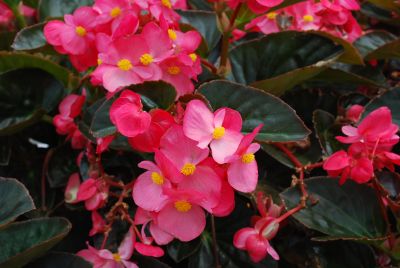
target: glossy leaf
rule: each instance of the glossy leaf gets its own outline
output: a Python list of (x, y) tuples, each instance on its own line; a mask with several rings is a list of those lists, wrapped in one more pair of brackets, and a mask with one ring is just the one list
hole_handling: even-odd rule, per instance
[(0, 177), (0, 208), (1, 206), (0, 215), (0, 227), (12, 221), (19, 216), (31, 210), (36, 209), (34, 203), (28, 191), (25, 186), (16, 179), (8, 178), (4, 178)]
[(400, 12), (400, 6), (399, 4), (392, 0), (366, 0), (369, 2), (373, 4), (382, 8), (388, 9), (388, 10)]
[[(345, 239), (366, 240), (383, 239), (386, 234), (386, 226), (381, 213), (379, 202), (374, 190), (366, 185), (357, 184), (349, 179), (343, 186), (338, 185), (338, 180), (326, 177), (318, 177), (306, 180), (307, 192), (318, 202), (314, 205), (311, 205), (295, 214), (293, 217), (309, 228), (313, 229), (328, 235), (328, 239)], [(280, 194), (287, 209), (293, 208), (299, 203), (300, 197), (300, 192), (297, 187), (291, 187)]]
[(181, 242), (177, 240), (172, 241), (167, 247), (168, 255), (177, 263), (178, 263), (194, 254), (197, 250), (199, 250), (201, 243), (200, 239), (196, 239), (188, 242)]
[(22, 69), (0, 74), (0, 135), (9, 134), (14, 133), (38, 121), (45, 113), (50, 111), (57, 106), (64, 94), (64, 88), (62, 84), (51, 75), (43, 71), (36, 69)]
[[(130, 86), (129, 88), (139, 94), (146, 97), (152, 101), (156, 106), (151, 108), (156, 108), (167, 109), (174, 103), (177, 94), (173, 86), (168, 83), (161, 81), (157, 81), (155, 82), (145, 82), (141, 84), (137, 85)], [(142, 101), (143, 103), (143, 98)]]
[(103, 101), (99, 108), (95, 111), (90, 127), (90, 131), (93, 136), (97, 138), (99, 138), (114, 134), (117, 132), (115, 125), (111, 122), (109, 113), (112, 103), (116, 100), (116, 96), (114, 96), (114, 97), (107, 100), (105, 99), (101, 101)]
[[(233, 48), (230, 52), (230, 57), (232, 69), (232, 79), (240, 83), (249, 84), (257, 82), (257, 85), (263, 87), (263, 89), (273, 88), (281, 83), (287, 83), (287, 76), (283, 76), (286, 73), (295, 71), (312, 65), (324, 67), (329, 61), (343, 53), (343, 48), (327, 38), (315, 34), (291, 31), (282, 32), (271, 34), (263, 38), (244, 43)], [(282, 75), (282, 79), (270, 85), (268, 84), (268, 80)], [(312, 72), (308, 69), (307, 78), (312, 77)], [(315, 71), (315, 75), (321, 71), (317, 68), (311, 70)], [(290, 78), (293, 79), (301, 79), (298, 75)], [(293, 81), (290, 86), (298, 83)], [(258, 81), (262, 80), (266, 80), (264, 83)]]
[(247, 133), (251, 132), (254, 128), (263, 123), (264, 125), (257, 138), (263, 141), (278, 141), (276, 142), (304, 140), (310, 134), (310, 130), (305, 125), (292, 108), (276, 97), (257, 89), (227, 81), (219, 80), (215, 80), (211, 82), (203, 84), (197, 91), (209, 100), (212, 107), (215, 110), (221, 107), (228, 107), (236, 110), (240, 112), (244, 121), (243, 124), (242, 132)]
[(39, 4), (38, 11), (40, 20), (43, 21), (46, 19), (50, 18), (61, 17), (65, 14), (67, 14), (71, 13), (76, 9), (81, 6), (89, 6), (93, 4), (93, 0), (41, 0)]
[(82, 258), (76, 255), (70, 253), (58, 252), (52, 252), (39, 259), (33, 263), (29, 264), (29, 268), (56, 268), (54, 267), (61, 268), (91, 268), (92, 266), (93, 265)]
[(359, 50), (365, 59), (365, 60), (380, 59), (400, 58), (400, 40), (394, 35), (388, 32), (382, 31), (374, 31), (366, 34), (361, 37), (354, 42), (354, 44)]
[(0, 241), (7, 241), (7, 243), (2, 243), (2, 249), (0, 252), (0, 267), (21, 267), (34, 259), (39, 257), (59, 242), (64, 237), (67, 235), (71, 228), (69, 221), (63, 218), (56, 218), (39, 218), (27, 221), (15, 223), (5, 228), (0, 230)]
[(211, 50), (216, 46), (218, 42), (221, 37), (221, 33), (218, 28), (217, 23), (217, 17), (215, 12), (208, 11), (188, 10), (182, 11), (177, 12), (181, 15), (180, 23), (188, 24), (195, 28), (203, 37), (206, 41), (209, 50)]
[(71, 174), (78, 171), (78, 168), (76, 164), (76, 159), (78, 155), (76, 151), (71, 148), (70, 144), (66, 144), (53, 150), (50, 159), (48, 163), (47, 174), (47, 180), (52, 188), (62, 187), (66, 185)]
[(336, 141), (329, 130), (335, 122), (335, 117), (331, 114), (325, 111), (321, 110), (315, 110), (313, 114), (313, 120), (315, 132), (322, 149), (324, 150), (325, 154), (329, 155), (333, 153), (334, 151), (332, 147), (331, 142), (335, 142)]
[(47, 43), (43, 33), (43, 28), (45, 24), (46, 23), (41, 23), (26, 27), (19, 32), (17, 34), (11, 47), (15, 50), (31, 50), (38, 49), (44, 47)]
[(400, 88), (393, 88), (393, 89), (382, 94), (371, 100), (366, 106), (363, 114), (362, 117), (364, 117), (370, 113), (371, 112), (380, 107), (385, 106), (389, 108), (392, 112), (392, 118), (394, 123), (398, 125), (400, 125), (400, 108), (399, 104), (400, 98)]
[(51, 74), (56, 78), (62, 82), (66, 87), (72, 88), (78, 84), (78, 79), (70, 71), (63, 67), (49, 60), (39, 56), (22, 53), (16, 53), (0, 52), (0, 74), (12, 70), (20, 69), (25, 68), (36, 68), (41, 69)]

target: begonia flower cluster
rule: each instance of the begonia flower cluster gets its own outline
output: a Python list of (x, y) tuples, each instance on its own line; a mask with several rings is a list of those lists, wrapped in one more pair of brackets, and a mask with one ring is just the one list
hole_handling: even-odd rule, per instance
[[(393, 148), (399, 141), (399, 137), (397, 133), (400, 127), (392, 122), (392, 117), (390, 109), (386, 107), (382, 107), (367, 115), (356, 127), (348, 125), (342, 127), (342, 132), (347, 136), (341, 136), (335, 137), (339, 142), (350, 145), (347, 151), (341, 150), (331, 155), (324, 163), (323, 168), (328, 171), (329, 176), (340, 176), (340, 184), (342, 184), (349, 178), (359, 183), (368, 183), (374, 176), (374, 171), (386, 168), (394, 172), (394, 165), (400, 165), (400, 155), (391, 152)], [(360, 117), (361, 107), (358, 105), (350, 108), (347, 114), (352, 121)]]
[[(278, 32), (285, 29), (290, 30), (298, 30), (302, 31), (313, 30), (318, 30), (330, 33), (336, 36), (345, 38), (351, 42), (361, 36), (362, 32), (361, 27), (353, 16), (352, 11), (360, 10), (360, 6), (358, 0), (323, 0), (319, 1), (309, 0), (300, 2), (285, 8), (269, 11), (270, 9), (283, 3), (283, 0), (266, 1), (264, 0), (248, 0), (247, 4), (250, 10), (256, 14), (261, 15), (245, 25), (244, 29), (250, 31), (261, 32), (267, 34)], [(238, 30), (236, 38), (240, 38), (245, 33)], [(239, 0), (231, 5), (233, 9), (239, 4)]]
[(97, 0), (92, 7), (80, 7), (71, 14), (64, 15), (64, 21), (53, 20), (47, 23), (44, 29), (44, 34), (47, 40), (59, 53), (68, 55), (71, 62), (78, 71), (85, 71), (89, 68), (95, 68), (91, 75), (91, 82), (95, 85), (103, 85), (105, 89), (112, 93), (124, 87), (134, 84), (140, 84), (146, 81), (154, 81), (163, 80), (173, 85), (178, 92), (178, 96), (193, 92), (194, 88), (192, 79), (197, 80), (197, 75), (201, 72), (200, 59), (195, 52), (201, 41), (201, 35), (195, 31), (181, 32), (177, 23), (180, 17), (174, 10), (174, 8), (186, 9), (186, 1), (153, 0), (133, 1), (125, 0)]

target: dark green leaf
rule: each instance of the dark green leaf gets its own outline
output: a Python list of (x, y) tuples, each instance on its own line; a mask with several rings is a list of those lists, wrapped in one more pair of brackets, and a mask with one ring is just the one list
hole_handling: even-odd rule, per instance
[(138, 266), (141, 268), (156, 268), (154, 267), (161, 268), (171, 268), (170, 266), (166, 264), (155, 258), (151, 257), (144, 256), (142, 255), (137, 255), (139, 256), (135, 256), (135, 260), (137, 260)]
[(211, 82), (203, 84), (197, 91), (206, 97), (210, 101), (212, 108), (217, 109), (223, 107), (228, 107), (236, 110), (240, 112), (244, 121), (242, 131), (245, 133), (249, 133), (260, 124), (265, 124), (258, 135), (258, 139), (264, 141), (277, 141), (275, 142), (290, 141), (305, 140), (310, 133), (310, 131), (304, 124), (291, 107), (276, 97), (257, 89), (227, 81), (219, 80), (215, 80)]
[(334, 152), (330, 144), (333, 138), (329, 131), (330, 127), (334, 124), (335, 120), (335, 117), (331, 114), (325, 111), (321, 110), (315, 110), (313, 114), (313, 120), (315, 132), (318, 139), (320, 143), (321, 147), (328, 156)]
[(40, 20), (43, 21), (49, 18), (60, 17), (64, 16), (62, 15), (73, 13), (73, 11), (79, 7), (84, 6), (90, 6), (93, 4), (93, 0), (40, 0), (38, 9), (39, 15)]
[(7, 166), (9, 163), (11, 155), (12, 149), (12, 140), (8, 137), (3, 137), (0, 141), (0, 166)]
[(36, 69), (22, 69), (0, 74), (0, 135), (14, 133), (38, 121), (45, 113), (50, 111), (57, 106), (64, 94), (64, 88), (62, 84), (51, 75), (43, 71)]
[(12, 70), (26, 68), (36, 68), (41, 69), (51, 74), (63, 83), (66, 87), (70, 88), (74, 88), (79, 81), (70, 71), (51, 61), (39, 56), (22, 53), (16, 53), (0, 52), (0, 74)]
[[(316, 34), (291, 31), (284, 31), (286, 32), (274, 33), (262, 38), (244, 43), (232, 49), (230, 55), (233, 79), (238, 82), (245, 84), (250, 84), (254, 83), (259, 87), (266, 90), (273, 90), (277, 86), (280, 92), (306, 80), (302, 78), (303, 72), (307, 79), (321, 72), (331, 60), (341, 55), (344, 49), (329, 39)], [(287, 72), (298, 74), (294, 76), (290, 76), (290, 80), (296, 79), (297, 81), (288, 82)]]
[(15, 37), (16, 33), (17, 32), (11, 31), (0, 31), (0, 50), (11, 50), (11, 48), (10, 47)]
[[(0, 177), (0, 208), (1, 206), (0, 215), (0, 227), (12, 221), (20, 215), (21, 215), (36, 208), (32, 199), (24, 185), (15, 179), (8, 178), (4, 178)], [(1, 241), (5, 240), (0, 240)]]
[(365, 59), (365, 60), (380, 59), (400, 58), (400, 40), (394, 35), (388, 32), (382, 31), (373, 31), (364, 35), (355, 41), (354, 44), (359, 50)]
[(106, 99), (102, 100), (103, 102), (99, 108), (98, 108), (94, 114), (92, 122), (90, 127), (90, 131), (93, 136), (97, 138), (99, 138), (111, 135), (116, 133), (116, 129), (115, 125), (111, 122), (110, 118), (110, 114), (109, 114), (112, 103), (116, 100), (116, 96), (114, 96), (114, 97), (107, 100)]
[(392, 0), (366, 0), (369, 2), (379, 7), (393, 11), (395, 11), (400, 12), (400, 8), (399, 4)]
[(213, 49), (217, 44), (221, 37), (221, 33), (218, 28), (217, 24), (217, 20), (216, 13), (208, 11), (188, 10), (183, 11), (177, 11), (181, 16), (181, 23), (188, 24), (194, 27), (203, 37), (206, 41), (208, 46), (209, 51)]
[(393, 14), (390, 10), (384, 9), (370, 3), (366, 2), (364, 2), (361, 7), (361, 13), (362, 13), (372, 18), (378, 19), (379, 21), (394, 25), (400, 25), (400, 19), (395, 16), (393, 16)]
[(63, 218), (38, 218), (36, 219), (12, 224), (5, 228), (0, 230), (0, 241), (8, 241), (6, 242), (2, 242), (2, 249), (0, 252), (0, 267), (21, 267), (32, 260), (41, 256), (67, 235), (71, 228), (69, 221)]
[(43, 28), (45, 24), (46, 23), (39, 23), (25, 28), (18, 32), (16, 36), (12, 45), (12, 48), (16, 50), (32, 50), (41, 48), (45, 46), (46, 44), (46, 40), (43, 34)]
[(169, 255), (174, 261), (178, 263), (194, 254), (199, 248), (201, 244), (201, 243), (200, 239), (196, 239), (188, 242), (181, 242), (177, 240), (172, 241), (169, 245), (168, 243), (167, 250)]
[(76, 255), (70, 254), (72, 253), (56, 252), (51, 252), (33, 263), (29, 264), (29, 268), (56, 268), (54, 267), (61, 268), (91, 268), (93, 264), (91, 264), (82, 258)]
[[(314, 206), (311, 205), (295, 214), (294, 217), (303, 224), (309, 228), (327, 234), (329, 239), (357, 239), (363, 240), (384, 239), (386, 232), (386, 226), (382, 216), (378, 199), (373, 189), (364, 184), (357, 184), (350, 180), (340, 187), (338, 180), (326, 177), (317, 177), (306, 180), (306, 184), (308, 192), (317, 202)], [(300, 198), (300, 192), (298, 187), (292, 187), (280, 194), (287, 208), (290, 209), (298, 205)]]
[(399, 104), (400, 98), (400, 88), (395, 88), (391, 90), (386, 92), (379, 96), (378, 96), (370, 101), (365, 108), (363, 115), (364, 118), (367, 115), (371, 112), (383, 106), (387, 106), (392, 112), (393, 122), (398, 125), (400, 125), (400, 108)]
[(18, 6), (21, 1), (22, 0), (5, 0), (3, 1), (11, 7), (14, 7)]
[(47, 175), (47, 179), (51, 188), (62, 187), (66, 185), (71, 174), (78, 171), (78, 168), (76, 164), (76, 160), (78, 153), (72, 149), (70, 144), (68, 143), (54, 150), (52, 154), (48, 164)]
[(164, 109), (168, 109), (174, 102), (177, 94), (173, 86), (168, 83), (162, 81), (158, 81), (154, 82), (147, 82), (137, 85), (131, 86), (128, 88), (139, 94), (148, 98), (157, 105), (158, 108)]

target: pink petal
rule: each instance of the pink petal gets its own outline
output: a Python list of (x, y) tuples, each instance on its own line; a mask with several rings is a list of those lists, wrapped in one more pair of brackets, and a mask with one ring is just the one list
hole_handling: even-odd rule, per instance
[(231, 163), (228, 168), (228, 182), (235, 190), (240, 191), (246, 193), (254, 191), (257, 185), (258, 179), (258, 170), (257, 163), (255, 160), (250, 163), (243, 163), (241, 159), (240, 159)]
[(346, 167), (350, 164), (350, 159), (348, 155), (344, 150), (339, 150), (341, 151), (336, 152), (327, 159), (325, 161), (323, 165), (323, 168), (326, 170), (341, 170)]
[(261, 236), (257, 235), (251, 235), (246, 241), (246, 247), (252, 260), (255, 262), (259, 262), (260, 261), (266, 257), (268, 252), (267, 250), (270, 246), (268, 240), (262, 238)]
[(258, 234), (256, 230), (254, 228), (246, 227), (247, 228), (243, 228), (237, 231), (234, 236), (233, 241), (234, 246), (239, 249), (246, 249), (246, 242), (248, 238), (252, 235), (256, 235)]
[(74, 173), (69, 177), (68, 182), (65, 191), (64, 195), (65, 199), (65, 202), (68, 203), (73, 204), (78, 202), (81, 200), (78, 200), (78, 193), (80, 185), (80, 177), (78, 173)]
[(97, 189), (95, 185), (96, 184), (96, 180), (91, 178), (85, 181), (80, 185), (78, 193), (78, 200), (82, 201), (91, 198), (97, 191)]
[(166, 231), (170, 233), (178, 239), (185, 242), (192, 240), (199, 236), (205, 228), (206, 223), (204, 210), (200, 207), (194, 204), (193, 203), (190, 210), (186, 212), (180, 212), (175, 208), (173, 202), (162, 209), (158, 215), (157, 219), (160, 226)]
[(231, 187), (227, 181), (223, 180), (222, 181), (221, 188), (221, 192), (219, 202), (216, 206), (212, 208), (212, 213), (214, 216), (223, 217), (229, 215), (233, 210), (235, 206), (235, 197), (233, 188)]
[(53, 20), (55, 21), (51, 21), (46, 24), (43, 31), (45, 37), (48, 43), (52, 44), (50, 45), (58, 46), (62, 45), (61, 39), (60, 36), (63, 32), (65, 28), (65, 23), (61, 21)]
[(373, 168), (372, 161), (367, 158), (362, 158), (358, 160), (357, 159), (357, 164), (351, 169), (351, 173), (350, 175), (352, 179), (358, 183), (365, 183), (369, 181), (373, 176)]
[(158, 245), (165, 245), (171, 242), (174, 238), (173, 236), (162, 229), (156, 224), (153, 222), (151, 223), (150, 224), (150, 232), (155, 241)]
[(138, 242), (135, 244), (135, 248), (138, 252), (139, 253), (145, 256), (158, 257), (162, 257), (164, 254), (164, 252), (162, 248), (156, 246), (148, 245)]
[(225, 135), (221, 138), (216, 140), (212, 140), (210, 145), (212, 153), (213, 158), (217, 163), (222, 164), (227, 163), (227, 158), (232, 155), (237, 151), (238, 147), (241, 142), (243, 135), (239, 132), (237, 132), (229, 130), (225, 130)]
[(118, 249), (118, 252), (122, 259), (127, 260), (132, 256), (134, 250), (136, 238), (135, 233), (132, 227), (131, 227), (125, 236)]

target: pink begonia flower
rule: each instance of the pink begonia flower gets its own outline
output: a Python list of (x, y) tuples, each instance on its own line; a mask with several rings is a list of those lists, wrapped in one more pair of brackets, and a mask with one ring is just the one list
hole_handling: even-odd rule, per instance
[[(200, 34), (196, 31), (191, 30), (193, 31), (182, 32), (178, 30), (171, 29), (167, 27), (167, 32), (170, 40), (171, 40), (176, 53), (185, 53), (187, 54), (194, 53), (201, 43), (202, 38)], [(163, 26), (164, 30), (166, 27), (164, 26)]]
[(76, 254), (89, 262), (93, 264), (93, 268), (139, 268), (136, 264), (130, 261), (129, 261), (133, 253), (135, 245), (135, 236), (134, 232), (131, 227), (128, 232), (125, 236), (118, 249), (118, 253), (113, 253), (106, 249), (98, 250), (88, 245), (88, 249), (82, 250)]
[(153, 63), (154, 59), (150, 53), (152, 53), (144, 37), (140, 35), (131, 35), (127, 37), (123, 37), (113, 40), (108, 36), (104, 34), (98, 34), (96, 40), (97, 47), (100, 53), (99, 56), (99, 65), (92, 75), (96, 83), (101, 82), (109, 92), (113, 92), (122, 87), (141, 83), (144, 81), (149, 81), (160, 80), (162, 73), (158, 65)]
[(343, 24), (343, 29), (345, 32), (346, 33), (344, 37), (350, 42), (353, 42), (358, 39), (362, 35), (363, 31), (360, 25), (356, 19), (355, 19), (352, 15), (344, 25)]
[(386, 167), (388, 169), (393, 172), (395, 172), (395, 168), (394, 165), (400, 165), (400, 155), (391, 152), (385, 151), (381, 151), (383, 152), (376, 152), (374, 159), (374, 169), (381, 170)]
[(29, 17), (33, 18), (35, 17), (37, 13), (36, 9), (22, 4), (20, 7), (20, 11), (23, 16), (25, 17)]
[(248, 30), (257, 32), (261, 32), (265, 34), (275, 33), (280, 31), (277, 20), (278, 15), (280, 14), (277, 12), (271, 11), (273, 12), (270, 12), (265, 15), (263, 15), (252, 20), (247, 24), (245, 25), (245, 29)]
[(44, 28), (44, 34), (47, 40), (51, 45), (55, 46), (58, 51), (75, 55), (81, 55), (88, 52), (89, 49), (93, 49), (92, 44), (95, 40), (95, 33), (93, 32), (96, 25), (96, 17), (99, 14), (90, 7), (80, 7), (71, 14), (64, 15), (64, 22), (60, 21), (51, 21), (46, 24)]
[(82, 95), (71, 94), (69, 95), (63, 99), (59, 105), (59, 110), (60, 114), (67, 117), (67, 116), (73, 118), (77, 117), (81, 112), (81, 110), (86, 98), (84, 94)]
[(133, 187), (132, 194), (133, 199), (138, 206), (146, 210), (151, 211), (159, 211), (164, 205), (167, 202), (168, 198), (163, 192), (163, 188), (171, 188), (171, 184), (168, 178), (169, 174), (168, 171), (163, 171), (164, 167), (166, 167), (165, 163), (161, 163), (166, 159), (162, 157), (161, 158), (162, 154), (156, 153), (155, 160), (156, 164), (150, 161), (143, 161), (138, 164), (139, 167), (148, 170), (140, 175), (137, 179)]
[[(160, 20), (162, 17), (170, 23), (178, 22), (180, 18), (179, 14), (174, 11), (174, 8), (178, 8), (178, 6), (184, 7), (183, 6), (182, 1), (170, 0), (150, 0), (149, 3), (149, 10), (152, 15), (156, 20)], [(177, 6), (174, 5), (176, 4)]]
[(197, 146), (200, 148), (206, 148), (210, 144), (212, 155), (215, 161), (220, 164), (227, 163), (227, 158), (233, 155), (236, 151), (241, 141), (243, 136), (240, 132), (242, 127), (242, 120), (241, 116), (237, 111), (227, 108), (222, 108), (213, 113), (209, 109), (201, 100), (192, 100), (187, 105), (183, 122), (183, 130), (186, 137), (198, 142)]
[(160, 142), (160, 151), (172, 164), (175, 169), (179, 171), (179, 174), (170, 176), (169, 179), (173, 182), (178, 184), (178, 189), (185, 190), (193, 190), (203, 194), (207, 197), (202, 206), (209, 211), (219, 203), (221, 191), (221, 179), (212, 168), (206, 165), (200, 163), (207, 158), (209, 154), (208, 148), (201, 149), (197, 146), (195, 141), (189, 139), (184, 134), (181, 126), (173, 126), (165, 133)]
[(169, 113), (163, 110), (159, 109), (154, 109), (149, 112), (151, 119), (150, 127), (144, 132), (133, 137), (128, 139), (129, 143), (133, 149), (143, 152), (153, 152), (159, 148), (161, 138), (164, 134), (171, 126), (175, 124), (173, 116)]
[(114, 135), (110, 135), (110, 136), (103, 137), (101, 138), (97, 138), (96, 141), (97, 146), (96, 149), (96, 154), (100, 154), (107, 150), (109, 146), (114, 139), (115, 137)]
[(257, 14), (265, 13), (267, 11), (272, 7), (274, 7), (282, 3), (284, 1), (282, 0), (250, 0), (246, 2), (250, 10)]
[(301, 2), (290, 6), (286, 8), (286, 12), (293, 17), (294, 20), (290, 28), (296, 30), (318, 30), (321, 26), (321, 19), (315, 12), (315, 8), (314, 3), (307, 1)]
[(235, 42), (235, 41), (239, 40), (245, 36), (246, 34), (246, 32), (238, 29), (234, 29), (232, 32), (232, 36), (229, 41), (231, 43)]
[(359, 143), (356, 143), (351, 145), (349, 149), (349, 153), (343, 150), (336, 152), (329, 157), (324, 163), (323, 168), (327, 171), (329, 176), (335, 177), (340, 176), (339, 184), (342, 185), (349, 178), (360, 184), (365, 183), (371, 180), (374, 172), (373, 167), (373, 163), (368, 157), (363, 144)]
[(121, 94), (119, 98), (111, 105), (110, 110), (110, 117), (111, 121), (116, 127), (119, 132), (123, 135), (127, 137), (134, 137), (139, 134), (144, 133), (149, 128), (151, 121), (151, 116), (146, 112), (142, 110), (142, 105), (140, 95), (132, 91), (128, 90), (124, 90)]
[(94, 236), (95, 234), (103, 232), (105, 227), (106, 223), (102, 216), (95, 210), (91, 212), (92, 228), (89, 233), (89, 236)]
[(359, 6), (358, 0), (321, 0), (321, 4), (325, 6), (327, 8), (336, 11), (341, 11), (342, 9), (353, 10), (359, 10), (360, 8), (360, 4)]
[(142, 233), (143, 233), (147, 225), (149, 225), (149, 230), (151, 235), (154, 239), (157, 245), (165, 245), (169, 243), (173, 240), (174, 237), (172, 235), (160, 228), (157, 222), (157, 217), (158, 213), (144, 210), (142, 208), (138, 207), (135, 214), (135, 224), (139, 225), (142, 224)]
[(65, 202), (71, 204), (73, 204), (79, 202), (79, 201), (77, 198), (77, 196), (80, 184), (80, 178), (79, 173), (75, 173), (71, 174), (68, 180), (64, 195)]
[(347, 119), (355, 123), (357, 123), (359, 120), (363, 111), (364, 111), (364, 107), (360, 105), (356, 104), (357, 105), (352, 105), (348, 110), (347, 108), (346, 115), (346, 119)]
[(89, 178), (82, 183), (79, 188), (78, 193), (78, 197), (77, 197), (79, 201), (85, 201), (85, 206), (87, 210), (95, 210), (102, 207), (106, 203), (108, 196), (109, 189), (105, 181), (101, 179), (97, 179)]
[(204, 201), (204, 195), (195, 191), (170, 190), (165, 193), (169, 196), (168, 202), (160, 211), (157, 216), (158, 225), (164, 230), (180, 240), (186, 242), (194, 239), (200, 235), (204, 229), (206, 224), (205, 213), (200, 204)]
[(162, 80), (167, 82), (174, 86), (177, 92), (177, 98), (186, 94), (192, 93), (194, 90), (194, 86), (191, 78), (197, 75), (192, 68), (188, 66), (177, 57), (171, 57), (161, 62), (160, 66), (163, 72)]
[(352, 143), (361, 142), (372, 148), (376, 147), (383, 148), (392, 146), (399, 141), (399, 136), (396, 134), (399, 128), (397, 125), (392, 123), (392, 117), (390, 109), (386, 107), (382, 107), (377, 109), (372, 112), (361, 121), (358, 127), (353, 127), (348, 125), (342, 127), (342, 132), (348, 137), (338, 136), (337, 135), (336, 139), (343, 143)]
[(155, 257), (162, 257), (164, 254), (164, 250), (161, 248), (157, 246), (154, 246), (152, 245), (139, 242), (136, 242), (135, 247), (136, 251), (142, 255), (146, 256)]
[(0, 0), (0, 26), (8, 28), (10, 27), (14, 16), (12, 11), (8, 6), (7, 4)]
[(262, 124), (254, 129), (252, 133), (245, 135), (241, 141), (239, 146), (234, 154), (228, 160), (229, 164), (228, 171), (228, 182), (235, 190), (243, 192), (251, 192), (255, 190), (257, 184), (258, 178), (258, 168), (257, 163), (255, 159), (255, 153), (260, 149), (260, 145), (257, 143), (252, 143), (252, 142), (262, 127)]
[(71, 147), (74, 149), (81, 149), (85, 147), (88, 143), (89, 142), (83, 135), (80, 130), (76, 127), (76, 128), (72, 133), (70, 136), (67, 136), (67, 140), (69, 137), (71, 140)]

